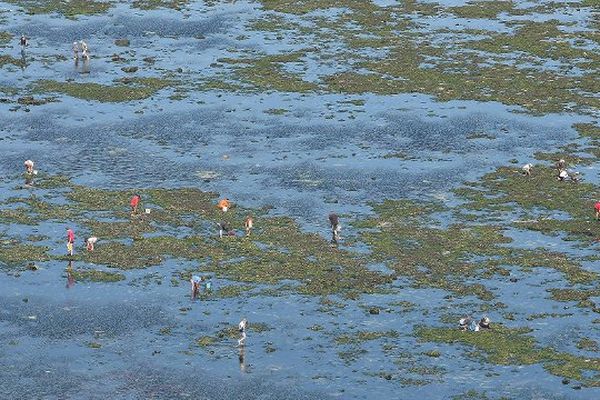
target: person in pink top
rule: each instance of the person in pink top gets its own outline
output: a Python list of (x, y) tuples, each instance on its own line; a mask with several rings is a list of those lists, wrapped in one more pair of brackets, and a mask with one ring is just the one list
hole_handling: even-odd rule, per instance
[(596, 219), (599, 220), (600, 220), (600, 201), (597, 201), (594, 206)]
[(139, 204), (141, 200), (141, 196), (139, 194), (135, 194), (131, 199), (130, 202), (131, 210), (132, 214), (136, 214), (138, 209)]
[(73, 255), (74, 249), (75, 236), (73, 230), (69, 228), (68, 230), (67, 228), (67, 247), (68, 255), (71, 256)]

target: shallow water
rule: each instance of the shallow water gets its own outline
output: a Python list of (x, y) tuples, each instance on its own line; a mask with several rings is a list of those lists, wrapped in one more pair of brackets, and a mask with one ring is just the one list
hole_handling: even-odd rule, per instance
[[(570, 114), (535, 116), (516, 113), (517, 107), (471, 101), (436, 102), (429, 96), (415, 93), (391, 96), (201, 91), (193, 86), (212, 62), (243, 51), (279, 52), (305, 46), (279, 43), (243, 28), (249, 20), (263, 15), (256, 4), (237, 2), (216, 7), (193, 1), (185, 15), (174, 10), (132, 11), (127, 4), (119, 4), (103, 15), (68, 20), (55, 16), (6, 13), (2, 28), (16, 35), (23, 31), (31, 38), (26, 69), (3, 66), (0, 85), (24, 87), (42, 78), (109, 84), (125, 75), (120, 66), (140, 65), (138, 76), (159, 76), (176, 71), (187, 91), (185, 100), (171, 100), (172, 89), (165, 89), (144, 100), (121, 103), (102, 103), (58, 95), (59, 102), (10, 110), (15, 103), (0, 103), (0, 175), (0, 201), (24, 191), (18, 190), (22, 161), (31, 157), (44, 173), (69, 175), (75, 183), (101, 188), (192, 187), (218, 192), (245, 207), (274, 206), (271, 215), (292, 215), (304, 230), (328, 235), (326, 216), (331, 210), (351, 217), (371, 213), (368, 202), (390, 198), (449, 199), (452, 189), (516, 158), (523, 165), (535, 152), (554, 148), (578, 137), (570, 125), (590, 118)], [(496, 366), (468, 356), (468, 346), (421, 343), (411, 334), (415, 325), (442, 325), (444, 315), (482, 314), (484, 302), (474, 297), (454, 298), (445, 290), (411, 288), (408, 281), (397, 279), (385, 294), (365, 295), (356, 300), (329, 296), (342, 305), (327, 305), (322, 299), (281, 292), (282, 296), (260, 294), (261, 286), (235, 297), (190, 301), (188, 282), (170, 283), (179, 271), (200, 268), (191, 262), (168, 258), (159, 266), (124, 272), (127, 280), (111, 283), (68, 282), (63, 261), (38, 263), (40, 270), (14, 273), (6, 269), (0, 281), (0, 397), (15, 399), (175, 398), (346, 399), (412, 398), (445, 399), (472, 390), (510, 398), (589, 399), (598, 396), (598, 389), (575, 390), (539, 366)], [(513, 269), (510, 277), (493, 276), (486, 284), (506, 309), (492, 308), (485, 313), (511, 327), (529, 326), (540, 345), (593, 357), (574, 346), (574, 337), (600, 338), (594, 312), (550, 299), (545, 286), (560, 287), (566, 279), (554, 270), (536, 268), (532, 273)], [(195, 340), (236, 324), (243, 317), (271, 328), (262, 332), (250, 332), (242, 367), (234, 338), (203, 348)], [(545, 247), (579, 255), (588, 254), (558, 238), (515, 231), (509, 233), (522, 248)], [(93, 57), (86, 75), (69, 60), (57, 60), (55, 55), (70, 57), (70, 42), (84, 37), (89, 42)], [(50, 237), (40, 243), (51, 247), (50, 254), (62, 254), (65, 222), (43, 223), (34, 232)], [(461, 24), (467, 27), (508, 30), (505, 24), (440, 17), (428, 19), (422, 30)], [(340, 335), (393, 330), (400, 335), (347, 345), (335, 342)], [(30, 226), (2, 225), (1, 230), (19, 238), (32, 233)], [(306, 73), (312, 80), (324, 72), (316, 62)], [(112, 43), (123, 36), (131, 40), (130, 48), (119, 48)], [(237, 283), (213, 277), (215, 290)], [(573, 314), (527, 320), (530, 315), (544, 313)], [(114, 52), (128, 59), (122, 64), (110, 61)], [(345, 223), (343, 235), (355, 236), (357, 230)], [(466, 139), (472, 133), (487, 133), (491, 138)], [(156, 57), (156, 64), (144, 67), (143, 57)], [(429, 350), (440, 350), (439, 359), (422, 354)], [(382, 308), (379, 315), (368, 314), (373, 305)], [(271, 109), (287, 109), (282, 115), (270, 114)], [(5, 50), (17, 58), (17, 45)], [(591, 262), (586, 268), (598, 272), (598, 264)], [(350, 100), (364, 100), (364, 105), (351, 104)], [(414, 303), (412, 307), (398, 305), (402, 301)], [(384, 7), (398, 2), (379, 1)], [(244, 32), (248, 40), (235, 39)]]

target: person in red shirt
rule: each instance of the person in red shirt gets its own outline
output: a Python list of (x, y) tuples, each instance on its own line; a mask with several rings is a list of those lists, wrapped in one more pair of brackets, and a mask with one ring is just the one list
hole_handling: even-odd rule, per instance
[(73, 275), (72, 260), (69, 260), (68, 265), (66, 269), (67, 277), (67, 281), (66, 288), (70, 288), (74, 286), (75, 282), (74, 276)]
[(68, 230), (67, 228), (67, 247), (68, 255), (71, 256), (72, 256), (74, 252), (74, 248), (75, 236), (73, 230), (69, 228)]
[(136, 214), (137, 212), (138, 207), (141, 200), (141, 196), (139, 194), (135, 194), (131, 199), (130, 204), (132, 212), (132, 214)]
[(599, 220), (600, 220), (600, 201), (597, 201), (594, 206), (596, 219)]

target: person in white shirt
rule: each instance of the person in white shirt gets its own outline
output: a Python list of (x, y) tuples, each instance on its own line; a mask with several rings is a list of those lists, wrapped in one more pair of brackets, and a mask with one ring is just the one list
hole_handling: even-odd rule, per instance
[(98, 240), (98, 238), (94, 236), (87, 238), (86, 241), (86, 246), (87, 250), (91, 252), (94, 251), (94, 246)]
[(87, 43), (82, 40), (80, 41), (80, 45), (82, 53), (82, 59), (87, 60), (89, 60), (89, 51)]
[(567, 171), (563, 169), (559, 172), (558, 179), (560, 181), (564, 181), (568, 179), (569, 177), (569, 175)]
[(238, 327), (241, 337), (240, 335), (240, 339), (238, 339), (238, 346), (242, 346), (245, 345), (245, 341), (247, 336), (246, 333), (248, 322), (246, 318), (245, 318), (240, 321)]
[(79, 52), (80, 50), (78, 42), (74, 41), (72, 46), (73, 56), (74, 60), (79, 60)]

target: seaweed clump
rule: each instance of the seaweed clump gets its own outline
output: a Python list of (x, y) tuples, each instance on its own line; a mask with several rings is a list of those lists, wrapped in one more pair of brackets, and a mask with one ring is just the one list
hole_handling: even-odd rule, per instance
[[(592, 387), (600, 386), (600, 358), (590, 359), (556, 351), (552, 347), (538, 347), (534, 338), (525, 334), (531, 331), (526, 328), (513, 329), (502, 326), (498, 326), (490, 331), (471, 332), (448, 328), (418, 327), (415, 331), (415, 335), (422, 341), (452, 344), (461, 344), (473, 347), (485, 353), (486, 361), (500, 365), (524, 365), (541, 364), (551, 374), (580, 381), (583, 385)], [(595, 373), (591, 378), (587, 372)]]

